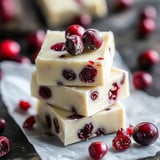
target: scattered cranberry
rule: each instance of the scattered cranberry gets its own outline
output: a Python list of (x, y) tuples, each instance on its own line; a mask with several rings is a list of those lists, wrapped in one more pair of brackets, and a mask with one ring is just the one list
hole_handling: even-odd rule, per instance
[(74, 19), (74, 23), (82, 26), (86, 28), (92, 23), (92, 19), (90, 15), (86, 13), (84, 13), (78, 16)]
[(128, 128), (126, 128), (126, 133), (130, 136), (134, 135), (133, 134), (133, 130), (134, 126), (130, 124)]
[(10, 142), (8, 138), (4, 136), (0, 136), (0, 157), (2, 157), (10, 152)]
[(39, 95), (44, 99), (48, 99), (52, 97), (52, 91), (50, 90), (51, 89), (45, 86), (40, 86), (39, 89)]
[(156, 23), (153, 19), (147, 18), (140, 20), (139, 26), (139, 30), (140, 34), (144, 35), (144, 36), (149, 34), (153, 32), (154, 31), (156, 27)]
[(10, 39), (9, 39), (2, 41), (0, 44), (0, 57), (6, 59), (13, 59), (17, 56), (18, 56), (21, 50), (21, 48), (18, 42), (15, 41)]
[(134, 0), (117, 0), (117, 4), (116, 4), (118, 9), (127, 9), (133, 6)]
[(65, 51), (65, 43), (63, 42), (59, 42), (57, 43), (52, 45), (51, 48), (52, 50), (62, 52), (60, 51)]
[(157, 11), (154, 6), (148, 5), (150, 6), (145, 6), (140, 14), (140, 16), (142, 19), (149, 18), (155, 20), (157, 16)]
[(5, 119), (1, 118), (0, 119), (0, 133), (1, 133), (5, 130), (6, 124), (6, 123)]
[(103, 128), (98, 128), (96, 132), (95, 131), (96, 136), (105, 135), (106, 133), (105, 129)]
[(160, 60), (160, 56), (158, 52), (154, 50), (147, 50), (143, 52), (142, 52), (139, 57), (139, 64), (142, 69), (148, 69), (159, 62)]
[(36, 121), (35, 117), (36, 116), (32, 115), (30, 116), (25, 120), (23, 124), (23, 128), (28, 128), (28, 129), (32, 128)]
[(138, 124), (134, 127), (133, 132), (133, 138), (137, 143), (141, 145), (146, 146), (153, 144), (157, 139), (159, 135), (158, 130), (158, 129), (153, 123), (147, 122), (142, 122)]
[(126, 131), (122, 128), (118, 129), (118, 131), (116, 132), (116, 136), (122, 135), (120, 134), (126, 135)]
[(90, 157), (94, 160), (100, 160), (106, 155), (108, 151), (108, 147), (106, 143), (105, 145), (105, 143), (100, 141), (96, 141), (96, 142), (91, 143), (88, 149)]
[(89, 29), (85, 31), (82, 38), (83, 39), (84, 45), (88, 50), (92, 50), (99, 49), (101, 46), (103, 42), (103, 38), (102, 35), (99, 30), (95, 29)]
[(148, 73), (144, 71), (137, 71), (133, 73), (133, 84), (136, 89), (143, 89), (141, 90), (146, 89), (152, 84), (152, 76)]
[(108, 92), (108, 99), (111, 100), (115, 100), (116, 101), (117, 100), (120, 88), (117, 83), (114, 83), (112, 84), (113, 88), (111, 88)]
[(0, 0), (0, 20), (2, 20), (4, 22), (8, 22), (14, 19), (15, 15), (15, 9), (14, 0)]
[(90, 97), (94, 102), (99, 96), (99, 92), (97, 91), (93, 91), (92, 93), (91, 91)]
[(63, 76), (66, 80), (71, 81), (72, 81), (76, 79), (76, 75), (74, 71), (70, 69), (64, 69), (62, 73)]
[(73, 55), (77, 55), (82, 54), (82, 53), (84, 49), (84, 45), (82, 40), (80, 36), (74, 35), (70, 35), (72, 36), (68, 36), (66, 39), (66, 49), (69, 53)]
[(27, 110), (31, 107), (31, 105), (28, 101), (22, 100), (19, 101), (19, 106), (21, 109), (26, 111)]
[(57, 118), (54, 118), (53, 120), (55, 131), (57, 134), (60, 133), (60, 126), (58, 121)]
[(65, 34), (65, 36), (66, 38), (71, 36), (72, 35), (77, 35), (81, 37), (82, 37), (82, 36), (85, 31), (84, 27), (83, 27), (79, 25), (73, 24), (75, 25), (71, 25), (66, 29)]
[(93, 67), (90, 65), (86, 65), (88, 66), (85, 66), (82, 70), (79, 75), (79, 77), (82, 82), (89, 83), (93, 83), (94, 82), (94, 78), (95, 78), (97, 74), (97, 70)]

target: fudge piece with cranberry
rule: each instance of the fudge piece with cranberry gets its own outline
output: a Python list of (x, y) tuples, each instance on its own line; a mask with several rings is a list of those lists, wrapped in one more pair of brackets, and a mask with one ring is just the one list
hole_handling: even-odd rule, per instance
[(31, 86), (31, 95), (46, 103), (49, 103), (65, 110), (71, 111), (81, 115), (88, 116), (92, 115), (99, 111), (124, 98), (128, 96), (129, 94), (129, 90), (128, 73), (124, 70), (112, 67), (109, 79), (107, 79), (107, 83), (103, 86), (91, 87), (76, 87), (58, 86), (54, 86), (38, 85), (36, 81), (36, 73), (35, 71), (32, 75)]
[(86, 117), (79, 115), (78, 114), (66, 111), (42, 102), (39, 102), (37, 106), (37, 110), (38, 110), (37, 116), (39, 120), (38, 122), (42, 122), (46, 128), (47, 129), (49, 128), (53, 134), (57, 136), (65, 146), (73, 143), (82, 141), (87, 140), (92, 137), (100, 136), (112, 133), (116, 131), (120, 128), (124, 128), (125, 126), (125, 110), (124, 106), (120, 103), (116, 103), (111, 106), (110, 107), (110, 108), (105, 109), (102, 111), (98, 112), (92, 116)]

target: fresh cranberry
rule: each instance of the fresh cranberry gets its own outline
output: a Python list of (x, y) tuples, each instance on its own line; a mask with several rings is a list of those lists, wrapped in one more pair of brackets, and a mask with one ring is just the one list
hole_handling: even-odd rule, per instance
[(142, 122), (138, 124), (134, 127), (133, 132), (133, 138), (137, 143), (141, 145), (146, 146), (153, 144), (158, 138), (159, 134), (158, 129), (153, 123), (147, 122)]
[(148, 88), (152, 83), (152, 78), (151, 74), (148, 73), (144, 71), (137, 71), (133, 73), (133, 84), (136, 89), (142, 89), (143, 90)]
[(68, 116), (67, 118), (72, 120), (79, 119), (83, 118), (84, 116), (74, 113), (74, 114)]
[(102, 160), (103, 157), (107, 154), (108, 150), (108, 145), (103, 142), (99, 141), (95, 141), (97, 142), (94, 142), (90, 144), (88, 149), (90, 157), (94, 160)]
[(30, 48), (37, 49), (39, 49), (41, 46), (44, 40), (45, 35), (45, 31), (41, 29), (38, 30), (31, 33), (30, 32), (27, 38), (27, 41)]
[(148, 5), (150, 6), (145, 6), (140, 14), (140, 16), (142, 19), (147, 18), (154, 19), (155, 20), (157, 16), (157, 11), (154, 6)]
[(104, 135), (106, 132), (104, 128), (98, 128), (96, 132), (95, 131), (96, 136)]
[(0, 136), (0, 157), (2, 157), (9, 153), (10, 151), (10, 142), (8, 138), (4, 136)]
[(75, 25), (72, 25), (68, 26), (65, 32), (65, 36), (66, 38), (71, 36), (72, 35), (77, 35), (81, 37), (82, 39), (83, 34), (85, 31), (84, 27), (83, 27), (79, 25), (73, 24)]
[(147, 18), (140, 20), (139, 25), (139, 30), (140, 34), (144, 35), (144, 36), (149, 34), (153, 32), (154, 31), (156, 27), (156, 23), (153, 19)]
[(129, 148), (131, 144), (131, 140), (129, 136), (125, 134), (119, 134), (116, 136), (115, 137), (112, 141), (112, 145), (115, 150), (118, 151), (123, 151)]
[(63, 42), (59, 42), (57, 43), (52, 45), (51, 48), (52, 50), (62, 52), (60, 51), (65, 51), (65, 43)]
[(154, 50), (147, 50), (143, 52), (142, 52), (139, 57), (139, 64), (142, 69), (148, 69), (159, 62), (160, 61), (160, 57), (158, 52)]
[(79, 74), (79, 77), (82, 82), (88, 83), (92, 83), (96, 80), (93, 78), (95, 78), (97, 74), (97, 70), (92, 66), (90, 65), (86, 65), (88, 66), (85, 66)]
[(132, 136), (133, 132), (133, 130), (134, 126), (130, 124), (128, 128), (126, 128), (126, 133), (130, 136)]
[(36, 122), (35, 116), (34, 115), (30, 115), (32, 116), (27, 117), (24, 122), (23, 124), (23, 128), (28, 128), (29, 129), (33, 127), (33, 126)]
[(63, 77), (67, 80), (70, 81), (72, 81), (76, 79), (76, 75), (74, 71), (70, 69), (64, 69), (62, 72)]
[(108, 96), (109, 100), (115, 100), (116, 101), (118, 97), (118, 95), (120, 88), (117, 83), (114, 83), (112, 84), (113, 88), (111, 88), (108, 92)]
[(92, 23), (92, 19), (90, 15), (86, 13), (84, 13), (78, 16), (74, 19), (74, 23), (82, 26), (86, 28)]
[(90, 97), (94, 102), (99, 96), (99, 92), (97, 91), (93, 91), (92, 93), (91, 91)]
[(116, 135), (117, 136), (122, 135), (120, 134), (126, 135), (126, 131), (122, 128), (121, 128), (117, 130)]
[(6, 59), (13, 59), (17, 56), (18, 56), (21, 50), (21, 48), (18, 42), (15, 41), (10, 39), (9, 39), (2, 41), (0, 44), (0, 57)]
[(15, 15), (15, 9), (14, 0), (0, 0), (0, 20), (2, 20), (4, 22), (8, 22), (14, 19)]
[(0, 118), (0, 133), (1, 133), (5, 130), (6, 124), (6, 122), (4, 118)]
[(31, 105), (28, 101), (22, 100), (20, 100), (19, 103), (19, 107), (23, 110), (28, 110), (31, 106)]
[(54, 118), (53, 121), (56, 133), (60, 133), (60, 126), (58, 121), (57, 118)]
[(48, 128), (51, 128), (51, 118), (49, 114), (47, 113), (45, 116), (46, 121)]
[(92, 136), (93, 124), (91, 123), (87, 124), (84, 126), (85, 127), (81, 129), (78, 133), (78, 137), (82, 140), (86, 140)]
[(89, 29), (85, 31), (82, 38), (83, 39), (84, 45), (88, 50), (92, 50), (99, 49), (101, 46), (103, 42), (103, 38), (102, 35), (99, 30), (95, 29)]
[(77, 55), (82, 54), (82, 53), (84, 49), (84, 45), (82, 40), (80, 36), (74, 35), (70, 35), (72, 36), (68, 36), (66, 39), (66, 49), (69, 53), (73, 55)]
[(127, 9), (133, 6), (133, 4), (134, 0), (117, 0), (117, 4), (116, 4), (118, 9)]
[(44, 99), (48, 99), (52, 97), (52, 91), (50, 90), (51, 89), (45, 86), (40, 86), (39, 89), (39, 95)]

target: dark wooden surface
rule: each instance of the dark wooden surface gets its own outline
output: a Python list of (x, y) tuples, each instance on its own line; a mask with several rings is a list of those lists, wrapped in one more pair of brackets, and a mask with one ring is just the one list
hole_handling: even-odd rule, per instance
[[(104, 31), (108, 30), (112, 30), (114, 32), (115, 36), (117, 50), (119, 51), (123, 59), (132, 72), (138, 70), (137, 59), (141, 51), (152, 48), (160, 52), (160, 0), (135, 0), (133, 7), (127, 10), (119, 11), (115, 10), (115, 0), (108, 0), (108, 4), (109, 14), (105, 17), (100, 19), (94, 20), (90, 27), (93, 27)], [(0, 40), (7, 38), (12, 38), (20, 42), (22, 46), (23, 53), (29, 57), (31, 56), (31, 53), (28, 53), (25, 46), (25, 37), (28, 32), (41, 28), (47, 29), (48, 27), (45, 22), (45, 20), (34, 2), (30, 0), (27, 1), (23, 0), (17, 0), (17, 18), (10, 25), (2, 23), (0, 23)], [(11, 141), (11, 152), (7, 155), (1, 159), (5, 160), (22, 159), (39, 159), (39, 158), (32, 145), (28, 141), (20, 129), (14, 121), (8, 114), (5, 106), (0, 99), (0, 116), (5, 118), (7, 122), (7, 127), (3, 134), (8, 137)], [(156, 19), (157, 26), (156, 30), (150, 35), (144, 38), (140, 38), (138, 35), (138, 30), (137, 25), (139, 18), (139, 14), (142, 8), (147, 5), (154, 5), (158, 12), (157, 21)], [(160, 96), (160, 64), (158, 64), (149, 71), (152, 74), (154, 82), (152, 86), (148, 88), (145, 92), (153, 96)], [(156, 160), (160, 159), (160, 152), (155, 157), (145, 158), (145, 160), (151, 159)], [(64, 27), (60, 28), (64, 30)]]

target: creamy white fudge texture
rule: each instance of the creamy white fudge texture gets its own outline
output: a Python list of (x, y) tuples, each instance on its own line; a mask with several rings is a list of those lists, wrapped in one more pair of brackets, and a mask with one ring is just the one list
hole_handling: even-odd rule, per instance
[[(56, 85), (81, 86), (93, 86), (104, 85), (105, 83), (105, 78), (109, 76), (115, 52), (115, 49), (114, 36), (112, 32), (101, 32), (103, 36), (103, 42), (102, 46), (98, 49), (90, 52), (86, 52), (82, 54), (77, 56), (71, 55), (66, 51), (56, 51), (52, 49), (51, 50), (52, 46), (58, 43), (65, 42), (65, 39), (64, 32), (58, 31), (54, 31), (48, 30), (46, 34), (46, 36), (41, 49), (36, 59), (37, 79), (38, 84), (43, 85)], [(73, 76), (74, 78), (71, 77)]]
[(51, 129), (51, 133), (52, 133), (58, 137), (64, 145), (68, 145), (77, 142), (85, 140), (88, 140), (89, 138), (112, 133), (116, 131), (120, 128), (124, 128), (125, 126), (125, 110), (124, 106), (120, 103), (116, 103), (109, 108), (99, 112), (93, 115), (94, 116), (85, 117), (66, 111), (63, 110), (49, 105), (39, 101), (38, 106), (38, 111), (37, 116), (40, 121), (38, 122), (42, 122), (46, 127)]
[(129, 89), (128, 74), (126, 71), (116, 68), (112, 67), (110, 76), (105, 86), (89, 87), (77, 87), (55, 86), (46, 86), (38, 85), (36, 81), (36, 73), (35, 71), (32, 75), (31, 86), (31, 92), (32, 96), (33, 96), (44, 102), (52, 104), (69, 111), (73, 111), (81, 115), (88, 116), (89, 116), (103, 109), (119, 100), (123, 99), (129, 95)]
[(37, 0), (37, 2), (41, 9), (49, 26), (54, 27), (63, 26), (61, 25), (68, 24), (74, 20), (74, 18), (82, 13), (87, 13), (91, 15), (93, 17), (101, 17), (106, 15), (107, 11), (107, 7), (106, 0)]

